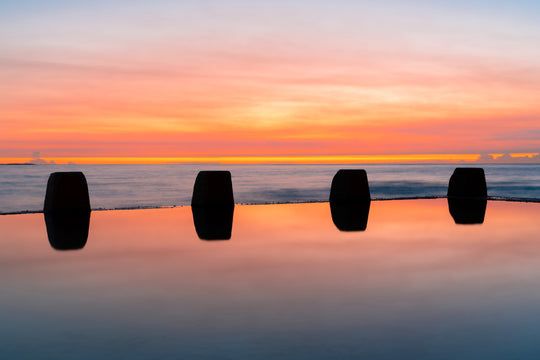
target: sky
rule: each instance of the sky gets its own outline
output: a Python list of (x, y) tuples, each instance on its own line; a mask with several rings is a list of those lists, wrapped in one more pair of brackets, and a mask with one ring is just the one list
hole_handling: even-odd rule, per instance
[(540, 145), (540, 1), (433, 1), (259, 0), (135, 1), (39, 1), (19, 0), (0, 3), (0, 163), (28, 159), (34, 151), (57, 162), (190, 162), (203, 161), (262, 162), (283, 161), (298, 162), (436, 160), (473, 160), (482, 154), (539, 154)]

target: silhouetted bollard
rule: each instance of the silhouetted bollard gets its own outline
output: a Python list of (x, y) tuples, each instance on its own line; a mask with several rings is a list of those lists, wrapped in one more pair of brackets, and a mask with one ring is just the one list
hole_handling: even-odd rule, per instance
[(231, 177), (231, 173), (228, 171), (200, 171), (197, 176), (194, 186), (191, 204), (193, 206), (201, 206), (234, 205), (234, 201)]
[(81, 172), (56, 172), (49, 175), (44, 205), (44, 212), (52, 211), (77, 210), (90, 210), (90, 203), (87, 183), (84, 174)]
[(54, 249), (61, 250), (71, 250), (80, 249), (85, 246), (88, 236), (91, 209), (90, 205), (88, 188), (85, 176), (82, 172), (56, 172), (49, 175), (44, 205), (44, 214), (49, 242)]
[(487, 197), (487, 189), (485, 176), (483, 168), (456, 168), (451, 177), (449, 183), (447, 195), (449, 197)]
[(330, 195), (330, 207), (332, 219), (336, 227), (342, 231), (364, 231), (367, 226), (371, 199), (368, 180), (366, 171), (362, 169), (341, 169), (335, 175), (332, 181)]
[(483, 168), (456, 168), (453, 173), (450, 179), (447, 194), (449, 211), (456, 224), (482, 224), (484, 220), (487, 203), (487, 188), (485, 174)]
[(82, 249), (86, 244), (89, 231), (90, 216), (91, 212), (88, 210), (76, 210), (74, 211), (49, 211), (44, 214), (49, 242), (52, 247), (57, 250), (73, 250)]
[(201, 240), (227, 240), (231, 238), (232, 227), (234, 208), (234, 201), (231, 174), (229, 171), (202, 171), (198, 173), (194, 186), (191, 204), (194, 223), (197, 234)]

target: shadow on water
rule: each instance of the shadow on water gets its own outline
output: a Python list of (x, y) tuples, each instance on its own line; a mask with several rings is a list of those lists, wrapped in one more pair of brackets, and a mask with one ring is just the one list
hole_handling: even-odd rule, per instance
[(234, 205), (230, 206), (192, 206), (192, 211), (194, 224), (197, 235), (202, 240), (228, 240), (231, 238), (232, 228), (234, 209)]
[(483, 224), (487, 205), (487, 198), (456, 198), (448, 197), (448, 203), (449, 211), (456, 224)]
[(52, 248), (56, 250), (76, 250), (84, 248), (86, 244), (89, 232), (90, 216), (91, 212), (83, 210), (69, 212), (61, 211), (49, 211), (44, 213), (45, 220), (49, 242)]

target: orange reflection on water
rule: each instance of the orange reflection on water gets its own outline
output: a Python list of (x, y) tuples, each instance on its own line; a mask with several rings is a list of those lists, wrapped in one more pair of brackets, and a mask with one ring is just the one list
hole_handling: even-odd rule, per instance
[[(312, 281), (329, 286), (339, 278), (340, 283), (349, 282), (353, 288), (360, 282), (399, 287), (417, 277), (438, 288), (435, 278), (458, 277), (465, 283), (475, 274), (495, 274), (502, 278), (521, 271), (528, 271), (527, 264), (540, 271), (540, 245), (536, 240), (539, 229), (537, 219), (540, 209), (540, 204), (488, 201), (484, 225), (456, 225), (449, 213), (446, 199), (428, 200), (372, 201), (366, 231), (341, 232), (332, 223), (329, 203), (274, 205), (236, 205), (231, 240), (218, 242), (199, 241), (195, 231), (190, 207), (167, 209), (113, 211), (96, 211), (92, 213), (88, 241), (83, 249), (67, 253), (53, 251), (48, 244), (42, 215), (0, 216), (3, 251), (0, 258), (16, 266), (25, 262), (13, 260), (21, 257), (34, 262), (33, 266), (51, 266), (47, 259), (56, 259), (61, 263), (70, 259), (88, 259), (80, 263), (72, 261), (72, 266), (81, 267), (89, 261), (100, 269), (91, 275), (95, 277), (127, 276), (136, 273), (156, 276), (159, 280), (154, 286), (172, 281), (190, 287), (194, 278), (211, 285), (217, 279), (230, 276), (238, 279), (248, 273), (275, 283), (276, 279), (290, 279), (279, 285), (284, 288)], [(190, 274), (187, 278), (177, 274)]]
[[(224, 336), (247, 339), (246, 346), (261, 345), (259, 339), (272, 348), (282, 346), (281, 333), (301, 348), (315, 344), (345, 344), (360, 353), (373, 342), (365, 340), (368, 333), (382, 346), (407, 336), (404, 340), (438, 350), (441, 339), (447, 340), (448, 351), (469, 340), (468, 331), (492, 341), (499, 333), (489, 333), (495, 328), (514, 332), (515, 325), (531, 318), (529, 326), (536, 328), (537, 319), (520, 314), (537, 314), (540, 295), (540, 243), (538, 239), (540, 203), (488, 202), (484, 225), (456, 225), (449, 213), (446, 199), (428, 200), (372, 201), (366, 231), (341, 232), (332, 223), (329, 203), (274, 205), (239, 205), (235, 206), (232, 236), (228, 241), (209, 242), (198, 240), (190, 207), (167, 209), (116, 211), (96, 211), (91, 214), (89, 239), (82, 250), (55, 251), (48, 245), (43, 214), (0, 216), (0, 268), (0, 282), (3, 286), (0, 304), (12, 317), (9, 337), (23, 337), (29, 327), (46, 326), (49, 342), (70, 331), (82, 332), (91, 340), (102, 335), (108, 340), (116, 337), (132, 345), (143, 335), (161, 344), (159, 339), (171, 339), (175, 349), (213, 349)], [(260, 338), (250, 338), (251, 334), (259, 334)]]

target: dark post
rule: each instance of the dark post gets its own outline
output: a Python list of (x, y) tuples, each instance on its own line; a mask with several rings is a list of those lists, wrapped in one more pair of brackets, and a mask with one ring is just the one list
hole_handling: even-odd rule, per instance
[(332, 181), (330, 195), (330, 202), (338, 204), (345, 203), (354, 203), (358, 201), (362, 201), (371, 200), (369, 187), (366, 170), (360, 169), (340, 169), (335, 175)]
[(330, 206), (332, 219), (336, 227), (342, 231), (364, 231), (367, 226), (371, 199), (366, 170), (360, 169), (341, 169), (335, 175), (332, 181), (330, 195)]
[(85, 176), (82, 172), (57, 172), (50, 174), (48, 181), (44, 205), (44, 214), (48, 237), (50, 243), (53, 248), (57, 250), (74, 250), (83, 248), (85, 246), (88, 236), (91, 209), (90, 205), (88, 188)]
[(44, 212), (64, 210), (85, 210), (90, 211), (90, 204), (88, 188), (85, 176), (82, 172), (57, 172), (50, 174), (48, 181), (44, 205)]
[(234, 201), (231, 174), (229, 171), (201, 171), (197, 176), (194, 186), (191, 204), (195, 228), (198, 235), (201, 240), (229, 240), (231, 236), (234, 208)]
[(231, 174), (229, 171), (200, 171), (197, 176), (194, 186), (191, 204), (193, 206), (211, 206), (234, 205), (234, 201), (232, 185)]
[(453, 173), (450, 179), (447, 196), (450, 197), (487, 197), (487, 189), (485, 176), (483, 168), (456, 168)]
[(447, 196), (449, 211), (456, 224), (483, 224), (487, 203), (487, 188), (485, 174), (483, 168), (456, 168), (450, 179)]

